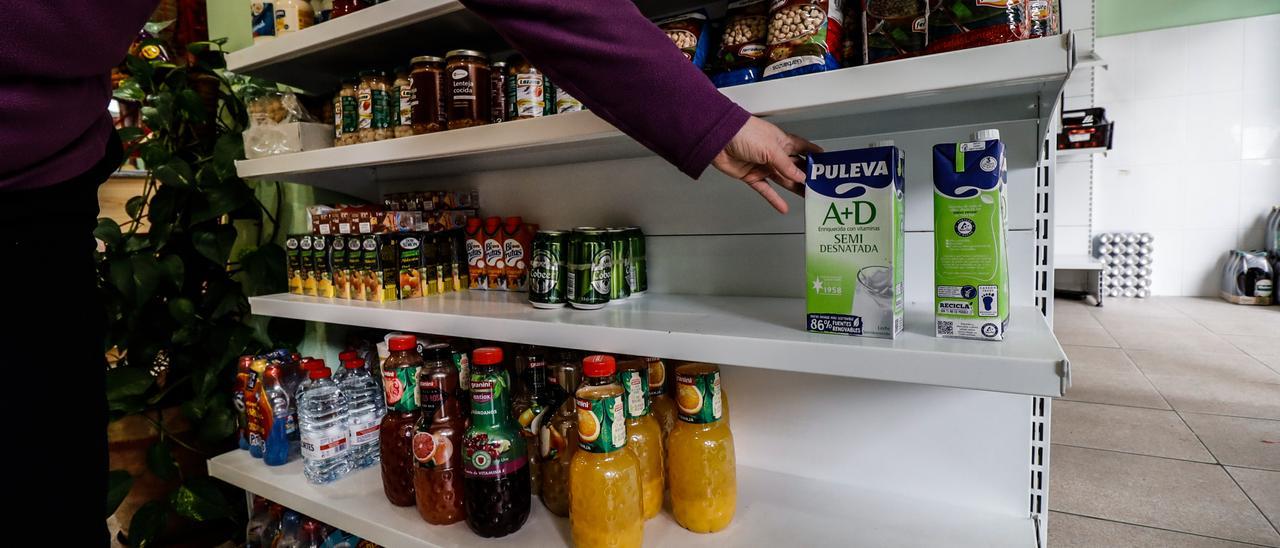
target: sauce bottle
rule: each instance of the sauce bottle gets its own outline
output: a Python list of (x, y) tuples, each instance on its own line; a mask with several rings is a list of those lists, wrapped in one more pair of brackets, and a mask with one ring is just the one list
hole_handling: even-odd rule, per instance
[(471, 424), (463, 441), (464, 489), (467, 522), (472, 531), (483, 537), (501, 537), (519, 530), (528, 518), (531, 499), (530, 474), (525, 442), (510, 414), (511, 385), (509, 376), (503, 364), (503, 350), (497, 347), (482, 347), (474, 350), (470, 362)]
[(416, 503), (414, 484), (415, 465), (412, 450), (412, 442), (420, 415), (418, 392), (418, 373), (424, 362), (416, 349), (417, 339), (412, 335), (395, 335), (387, 342), (390, 354), (382, 363), (384, 392), (388, 411), (382, 418), (379, 436), (382, 479), (385, 493), (391, 503), (398, 506), (412, 506)]
[(703, 533), (722, 530), (731, 523), (736, 507), (736, 474), (733, 438), (723, 409), (719, 367), (711, 364), (689, 363), (676, 368), (676, 401), (680, 419), (666, 440), (668, 476), (674, 517), (681, 526), (691, 531)]
[(545, 354), (542, 350), (526, 344), (519, 349), (517, 363), (523, 363), (523, 367), (518, 366), (521, 389), (514, 398), (512, 413), (520, 428), (520, 433), (525, 440), (530, 466), (532, 493), (537, 495), (540, 487), (539, 478), (540, 471), (539, 452), (539, 433), (543, 423), (553, 408), (553, 395), (548, 386)]
[(651, 413), (658, 422), (661, 428), (664, 441), (677, 422), (677, 413), (675, 403), (665, 391), (666, 378), (666, 366), (661, 358), (645, 358), (648, 366), (648, 378)]
[(419, 388), (423, 408), (430, 409), (430, 413), (424, 412), (418, 423), (413, 442), (414, 459), (416, 463), (414, 482), (417, 507), (424, 520), (435, 525), (453, 524), (464, 519), (462, 445), (465, 424), (459, 404), (460, 391), (450, 348), (445, 343), (428, 346), (426, 366), (419, 373)]
[(577, 422), (575, 402), (573, 395), (579, 384), (579, 367), (571, 352), (559, 351), (550, 369), (551, 392), (558, 403), (552, 407), (554, 411), (544, 422), (539, 432), (539, 455), (540, 469), (539, 494), (544, 505), (551, 512), (562, 517), (569, 516), (569, 471), (577, 445)]
[(632, 357), (622, 361), (619, 365), (618, 379), (624, 391), (623, 403), (626, 419), (628, 438), (626, 449), (634, 455), (640, 467), (643, 509), (645, 520), (652, 518), (660, 512), (663, 504), (665, 471), (663, 465), (662, 433), (659, 424), (650, 413), (648, 375), (649, 369), (644, 358)]
[(641, 500), (641, 472), (635, 456), (625, 448), (628, 440), (623, 403), (624, 391), (614, 379), (615, 362), (612, 356), (594, 355), (583, 360), (583, 370), (586, 380), (576, 393), (577, 425), (579, 449), (574, 456), (570, 470), (570, 521), (574, 545), (581, 547), (641, 547), (643, 535), (643, 504)]

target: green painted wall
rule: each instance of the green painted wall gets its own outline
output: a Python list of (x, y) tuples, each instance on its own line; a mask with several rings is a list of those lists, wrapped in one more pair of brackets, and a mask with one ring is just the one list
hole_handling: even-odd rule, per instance
[(1097, 36), (1108, 36), (1183, 26), (1255, 16), (1280, 13), (1280, 0), (1095, 0), (1095, 31)]
[(229, 39), (226, 48), (230, 51), (241, 49), (252, 44), (252, 36), (249, 18), (249, 2), (245, 0), (206, 0), (206, 7), (210, 39), (225, 37)]

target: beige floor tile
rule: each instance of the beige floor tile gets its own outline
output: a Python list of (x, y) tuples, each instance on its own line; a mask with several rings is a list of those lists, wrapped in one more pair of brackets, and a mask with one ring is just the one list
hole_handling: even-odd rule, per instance
[(1241, 353), (1217, 354), (1138, 350), (1126, 350), (1126, 354), (1131, 358), (1141, 371), (1148, 374), (1208, 378), (1224, 380), (1272, 383), (1280, 384), (1280, 374), (1248, 355)]
[(1150, 316), (1137, 311), (1126, 313), (1119, 313), (1097, 317), (1098, 322), (1105, 328), (1109, 330), (1131, 330), (1136, 329), (1170, 331), (1186, 331), (1200, 333), (1211, 333), (1208, 329), (1191, 318), (1183, 316), (1172, 317)]
[(1072, 385), (1066, 392), (1063, 399), (1077, 401), (1165, 409), (1172, 409), (1125, 354), (1119, 349), (1063, 345), (1071, 364)]
[[(1280, 471), (1280, 421), (1187, 413), (1182, 413), (1186, 422), (1219, 462), (1225, 465), (1232, 465)], [(1054, 405), (1055, 425), (1058, 407)], [(1057, 431), (1053, 431), (1055, 441)]]
[(1231, 304), (1217, 297), (1162, 297), (1155, 299), (1158, 303), (1187, 315), (1202, 318), (1215, 318), (1240, 317), (1259, 313), (1267, 310), (1266, 307), (1247, 306)]
[(1065, 329), (1073, 329), (1077, 330), (1084, 329), (1101, 329), (1103, 326), (1092, 316), (1086, 313), (1078, 314), (1063, 314), (1055, 312), (1054, 325), (1054, 330)]
[(1149, 374), (1146, 376), (1168, 403), (1176, 410), (1182, 412), (1214, 414), (1280, 420), (1280, 385), (1275, 384), (1231, 381), (1226, 380)]
[(1201, 327), (1192, 329), (1176, 328), (1169, 329), (1161, 328), (1148, 328), (1138, 325), (1133, 327), (1117, 328), (1107, 328), (1108, 333), (1125, 349), (1209, 353), (1227, 353), (1240, 352), (1231, 343)]
[(1051, 438), (1053, 443), (1212, 463), (1214, 458), (1175, 412), (1169, 411), (1058, 400), (1053, 404)]
[[(1223, 338), (1241, 350), (1253, 356), (1280, 356), (1280, 336), (1273, 336), (1224, 335)], [(1280, 312), (1274, 319), (1278, 329), (1280, 327)]]
[(1051, 454), (1051, 504), (1057, 511), (1232, 540), (1268, 545), (1280, 545), (1280, 536), (1221, 466), (1115, 452), (1055, 445)]
[(1244, 317), (1215, 317), (1199, 318), (1195, 321), (1217, 334), (1269, 338), (1274, 339), (1280, 339), (1280, 312), (1267, 312), (1271, 317), (1248, 315)]
[(1063, 326), (1055, 326), (1054, 332), (1060, 344), (1068, 345), (1120, 348), (1117, 342), (1103, 327), (1090, 327), (1078, 328)]
[(1151, 317), (1183, 317), (1185, 314), (1169, 304), (1163, 298), (1145, 299), (1127, 299), (1113, 298), (1104, 300), (1104, 306), (1092, 308), (1091, 313), (1098, 317), (1110, 315), (1141, 314)]
[(1245, 492), (1261, 510), (1274, 526), (1280, 529), (1280, 472), (1227, 467), (1229, 474), (1238, 482)]
[(1049, 548), (1197, 548), (1246, 548), (1250, 545), (1206, 537), (1139, 526), (1050, 511), (1048, 532)]

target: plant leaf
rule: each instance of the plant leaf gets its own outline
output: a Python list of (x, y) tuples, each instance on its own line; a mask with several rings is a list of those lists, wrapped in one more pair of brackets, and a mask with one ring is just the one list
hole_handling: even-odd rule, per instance
[(161, 271), (155, 257), (149, 254), (140, 254), (130, 257), (133, 273), (133, 279), (137, 288), (136, 299), (139, 304), (144, 303), (154, 295), (160, 280)]
[(178, 198), (181, 192), (173, 187), (159, 185), (152, 197), (148, 211), (148, 216), (153, 233), (158, 227), (167, 226), (174, 221)]
[[(248, 186), (238, 179), (231, 178), (216, 184), (205, 186), (203, 194), (207, 201), (207, 207), (200, 208), (192, 213), (192, 222), (197, 223), (218, 218), (237, 209), (250, 202), (254, 196)], [(211, 168), (203, 168), (201, 172), (212, 172)]]
[(136, 219), (146, 202), (143, 196), (134, 196), (126, 202), (125, 210), (130, 219)]
[[(145, 93), (141, 87), (137, 78), (126, 78), (120, 84), (113, 93), (113, 97), (119, 100), (137, 103), (143, 101), (145, 97)], [(127, 142), (134, 139), (125, 139), (123, 133), (121, 136), (122, 141)]]
[(183, 116), (192, 121), (202, 121), (207, 120), (209, 116), (199, 95), (193, 89), (185, 89), (176, 94), (176, 105)]
[(209, 443), (215, 443), (226, 440), (236, 432), (237, 424), (236, 414), (229, 401), (218, 399), (209, 402), (199, 428), (200, 439)]
[(169, 152), (160, 142), (155, 141), (151, 141), (144, 144), (139, 147), (139, 154), (146, 166), (153, 169), (166, 163), (172, 155)]
[(139, 367), (118, 367), (106, 371), (106, 394), (109, 401), (116, 401), (132, 396), (140, 396), (150, 388), (154, 382), (154, 377), (148, 372)]
[(189, 324), (197, 319), (194, 302), (184, 297), (169, 298), (167, 305), (171, 316), (178, 322), (182, 324)]
[(236, 231), (234, 227), (227, 225), (221, 225), (211, 230), (204, 230), (194, 233), (192, 237), (192, 244), (202, 256), (219, 265), (225, 265), (227, 261), (236, 238)]
[(195, 477), (185, 482), (170, 496), (170, 502), (178, 514), (196, 521), (204, 521), (229, 517), (232, 513), (232, 508), (216, 482), (212, 479), (207, 477)]
[(94, 236), (108, 246), (115, 246), (119, 244), (123, 236), (118, 223), (112, 219), (103, 217), (98, 219), (98, 224), (94, 231)]
[(152, 545), (166, 524), (168, 511), (165, 504), (160, 501), (152, 500), (140, 507), (131, 520), (128, 531), (130, 545), (137, 548), (144, 548)]
[(118, 257), (110, 260), (107, 266), (107, 275), (116, 289), (127, 299), (132, 299), (135, 294), (135, 286), (133, 280), (132, 266), (128, 257)]
[(178, 467), (170, 446), (167, 441), (156, 441), (147, 451), (146, 460), (148, 468), (152, 473), (161, 479), (167, 481), (172, 481), (176, 479), (178, 475)]
[(108, 489), (105, 511), (105, 516), (108, 517), (115, 513), (119, 506), (127, 496), (131, 489), (133, 482), (132, 476), (126, 470), (111, 470), (108, 475)]
[(153, 170), (154, 175), (163, 183), (181, 187), (190, 186), (193, 180), (193, 174), (191, 168), (185, 161), (175, 158), (170, 158), (167, 162), (157, 167)]
[(118, 135), (122, 142), (127, 144), (137, 140), (144, 136), (145, 134), (141, 128), (129, 126), (130, 127), (125, 127), (117, 128)]
[(241, 263), (248, 276), (247, 283), (247, 293), (251, 295), (259, 295), (283, 292), (285, 288), (286, 270), (286, 259), (284, 249), (275, 243), (268, 243), (241, 256)]
[(178, 290), (182, 289), (184, 282), (184, 264), (180, 256), (175, 254), (165, 256), (159, 260), (159, 265), (161, 269)]

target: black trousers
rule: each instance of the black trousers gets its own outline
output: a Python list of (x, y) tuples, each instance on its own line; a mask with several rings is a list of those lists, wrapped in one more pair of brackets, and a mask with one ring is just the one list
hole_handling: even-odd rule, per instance
[[(5, 490), (17, 509), (13, 532), (22, 537), (33, 534), (34, 545), (103, 546), (107, 540), (105, 517), (107, 454), (104, 338), (107, 320), (97, 288), (93, 233), (99, 211), (97, 189), (121, 164), (122, 146), (114, 131), (100, 162), (81, 175), (38, 190), (0, 191), (0, 286), (7, 318), (0, 322), (0, 372), (5, 382), (0, 407), (9, 437), (4, 453)], [(27, 516), (62, 525), (41, 526)]]

